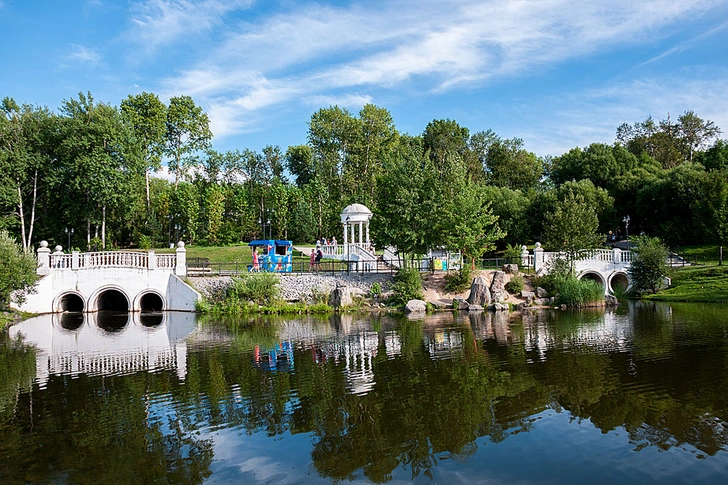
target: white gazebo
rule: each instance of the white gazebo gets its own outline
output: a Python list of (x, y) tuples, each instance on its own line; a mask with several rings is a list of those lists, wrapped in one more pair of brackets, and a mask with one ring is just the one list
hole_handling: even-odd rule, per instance
[[(350, 244), (356, 245), (367, 250), (371, 247), (370, 241), (369, 226), (372, 216), (372, 212), (365, 206), (361, 204), (352, 204), (343, 209), (340, 215), (343, 227), (344, 241), (344, 247), (348, 248)], [(358, 225), (358, 242), (357, 244), (356, 229)]]

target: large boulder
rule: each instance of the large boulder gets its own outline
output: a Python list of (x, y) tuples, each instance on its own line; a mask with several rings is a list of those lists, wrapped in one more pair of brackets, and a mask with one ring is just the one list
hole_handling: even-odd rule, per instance
[(491, 291), (491, 303), (500, 303), (505, 301), (508, 299), (509, 293), (504, 289), (500, 290)]
[(496, 271), (493, 276), (493, 279), (490, 287), (491, 295), (495, 291), (505, 291), (506, 277), (506, 273), (502, 271)]
[(499, 312), (505, 312), (509, 311), (509, 306), (506, 304), (499, 303), (495, 303), (488, 306), (488, 310), (490, 311)]
[(347, 286), (343, 286), (337, 285), (332, 291), (329, 300), (331, 306), (336, 310), (342, 307), (353, 305), (353, 301), (351, 293), (351, 289)]
[(448, 305), (448, 304), (440, 300), (433, 300), (429, 302), (430, 304), (439, 310), (441, 310), (445, 309)]
[(478, 304), (469, 304), (468, 309), (469, 312), (480, 312), (484, 311), (484, 307)]
[(470, 294), (467, 300), (468, 303), (480, 305), (484, 307), (488, 306), (491, 301), (491, 295), (487, 283), (483, 277), (478, 277), (473, 280), (471, 287)]
[(491, 299), (491, 303), (496, 303), (505, 301), (509, 295), (505, 288), (506, 280), (506, 273), (502, 271), (496, 271), (493, 276), (493, 279), (490, 287)]
[(542, 287), (538, 287), (535, 289), (536, 295), (539, 298), (546, 298), (549, 296), (547, 291), (543, 288)]
[(456, 310), (468, 310), (469, 306), (469, 303), (461, 297), (455, 297), (453, 300), (453, 309)]
[(406, 314), (425, 313), (427, 307), (426, 302), (422, 300), (413, 299), (408, 301), (406, 305), (404, 310)]
[(517, 274), (518, 272), (518, 265), (516, 264), (504, 264), (502, 267), (502, 271), (507, 274)]

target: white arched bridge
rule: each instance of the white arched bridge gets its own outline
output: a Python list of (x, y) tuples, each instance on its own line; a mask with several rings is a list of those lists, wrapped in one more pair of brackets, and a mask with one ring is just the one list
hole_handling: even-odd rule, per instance
[[(602, 285), (606, 294), (612, 294), (616, 291), (629, 289), (631, 283), (629, 277), (629, 268), (633, 259), (633, 252), (616, 248), (611, 249), (602, 249), (584, 250), (580, 252), (579, 257), (575, 262), (575, 269), (577, 278), (582, 279), (586, 278), (596, 281)], [(541, 243), (537, 243), (532, 255), (524, 245), (522, 248), (522, 265), (534, 268), (537, 274), (544, 274), (549, 272), (549, 261), (559, 257), (564, 258), (566, 253), (554, 252), (545, 252), (541, 247)]]
[(58, 246), (53, 254), (44, 240), (37, 252), (39, 280), (34, 293), (27, 296), (26, 300), (17, 309), (34, 313), (84, 312), (104, 311), (129, 312), (194, 311), (200, 294), (182, 280), (186, 275), (186, 249), (181, 241), (174, 254), (157, 254), (153, 251), (144, 252), (124, 251), (81, 253), (75, 250), (70, 254), (63, 254)]

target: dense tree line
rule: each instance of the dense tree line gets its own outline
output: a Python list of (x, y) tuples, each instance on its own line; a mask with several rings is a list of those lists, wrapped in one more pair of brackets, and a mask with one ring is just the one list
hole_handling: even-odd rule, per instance
[[(541, 158), (525, 149), (523, 139), (503, 139), (491, 130), (473, 133), (453, 120), (432, 120), (419, 135), (399, 133), (388, 110), (367, 104), (357, 114), (336, 106), (320, 109), (310, 117), (306, 144), (286, 148), (267, 146), (260, 153), (249, 149), (215, 152), (207, 114), (188, 96), (172, 97), (167, 105), (151, 92), (127, 96), (118, 107), (96, 101), (90, 93), (62, 102), (57, 112), (5, 98), (0, 105), (0, 227), (13, 234), (27, 251), (43, 239), (62, 245), (73, 227), (72, 246), (82, 249), (163, 246), (180, 238), (190, 243), (216, 245), (244, 242), (270, 231), (271, 236), (308, 244), (322, 237), (341, 237), (340, 212), (349, 203), (363, 203), (375, 212), (371, 235), (378, 246), (395, 245), (407, 254), (421, 254), (433, 246), (446, 246), (476, 257), (486, 250), (540, 240), (553, 249), (582, 243), (578, 237), (565, 237), (555, 225), (578, 219), (587, 232), (621, 231), (621, 218), (630, 214), (632, 234), (643, 232), (675, 244), (722, 242), (728, 230), (728, 145), (717, 126), (689, 111), (674, 120), (647, 120), (618, 127), (614, 144), (597, 143), (572, 149), (559, 156)], [(165, 164), (171, 180), (155, 177)]]

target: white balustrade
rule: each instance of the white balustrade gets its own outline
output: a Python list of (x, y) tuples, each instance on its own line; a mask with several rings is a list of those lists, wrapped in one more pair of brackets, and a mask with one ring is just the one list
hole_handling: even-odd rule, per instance
[(176, 264), (176, 254), (157, 254), (156, 257), (156, 267), (164, 269), (174, 269)]

